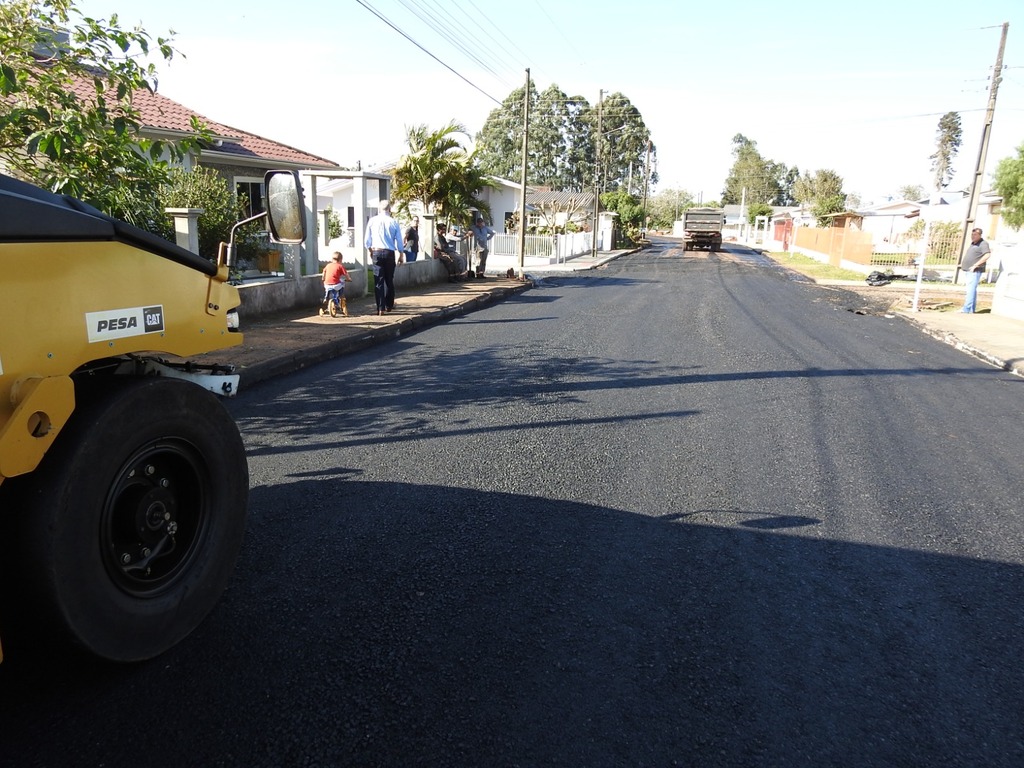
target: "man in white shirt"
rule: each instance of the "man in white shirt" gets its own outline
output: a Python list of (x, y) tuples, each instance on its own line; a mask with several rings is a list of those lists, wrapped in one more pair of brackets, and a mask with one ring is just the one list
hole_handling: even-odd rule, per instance
[(377, 315), (382, 315), (393, 310), (395, 301), (394, 277), (397, 261), (397, 254), (404, 250), (401, 227), (397, 220), (390, 215), (391, 205), (390, 200), (382, 200), (378, 205), (378, 214), (367, 220), (365, 246), (370, 252), (375, 277), (374, 286)]

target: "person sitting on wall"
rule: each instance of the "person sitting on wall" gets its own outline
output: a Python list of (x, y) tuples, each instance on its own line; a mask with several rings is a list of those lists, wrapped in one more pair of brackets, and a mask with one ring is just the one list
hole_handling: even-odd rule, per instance
[(435, 258), (442, 261), (445, 265), (449, 275), (449, 281), (454, 282), (466, 279), (468, 271), (466, 259), (457, 252), (455, 244), (447, 237), (447, 224), (439, 223), (437, 227), (437, 235), (433, 254)]

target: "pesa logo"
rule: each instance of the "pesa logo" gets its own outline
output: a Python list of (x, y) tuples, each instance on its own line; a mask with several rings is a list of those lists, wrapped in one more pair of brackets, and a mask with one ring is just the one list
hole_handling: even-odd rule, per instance
[(96, 333), (102, 333), (107, 331), (120, 330), (124, 330), (138, 327), (137, 317), (132, 316), (120, 317), (108, 319), (102, 319), (97, 322)]
[(143, 335), (164, 330), (164, 316), (162, 304), (157, 306), (126, 308), (85, 314), (89, 341), (92, 342)]

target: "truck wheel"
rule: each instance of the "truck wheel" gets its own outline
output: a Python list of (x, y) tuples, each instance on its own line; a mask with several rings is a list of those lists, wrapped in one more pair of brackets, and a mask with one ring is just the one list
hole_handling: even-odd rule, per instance
[(161, 378), (106, 380), (106, 391), (76, 394), (82, 401), (37, 470), (16, 483), (21, 519), (23, 574), (45, 628), (98, 656), (112, 661), (136, 661), (154, 657), (187, 636), (212, 609), (228, 582), (244, 535), (248, 488), (248, 472), (243, 444), (233, 421), (216, 396), (189, 382)]

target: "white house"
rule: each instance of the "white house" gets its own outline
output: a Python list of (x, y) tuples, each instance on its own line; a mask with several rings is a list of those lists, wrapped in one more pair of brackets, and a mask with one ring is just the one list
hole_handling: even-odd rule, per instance
[[(356, 236), (366, 221), (358, 222), (358, 211), (363, 210), (366, 220), (377, 212), (377, 202), (390, 197), (392, 166), (371, 171), (356, 171), (321, 177), (316, 185), (316, 205), (319, 216), (321, 261), (327, 260), (325, 254), (340, 250), (346, 263), (362, 263), (362, 249)], [(520, 185), (497, 177), (490, 177), (496, 187), (483, 189), (479, 196), (490, 207), (491, 225), (497, 233), (505, 233), (507, 224), (519, 207)], [(344, 231), (341, 237), (330, 240), (326, 238), (326, 211), (330, 208), (338, 214)], [(415, 201), (409, 205), (409, 211), (396, 214), (405, 227), (414, 215), (423, 216), (422, 205)], [(426, 244), (432, 241), (433, 233), (426, 229), (421, 217), (420, 243), (422, 252), (428, 252)], [(357, 204), (357, 188), (360, 183), (366, 184), (365, 210)]]
[(871, 234), (874, 250), (878, 252), (899, 252), (911, 247), (904, 236), (921, 214), (921, 203), (907, 200), (894, 200), (882, 204), (870, 206), (856, 211), (861, 218), (861, 230)]

